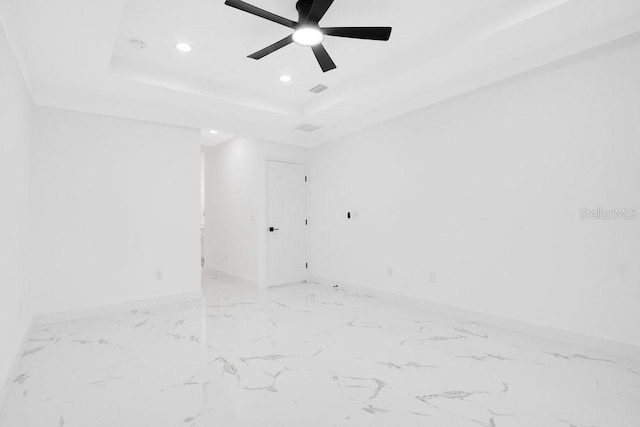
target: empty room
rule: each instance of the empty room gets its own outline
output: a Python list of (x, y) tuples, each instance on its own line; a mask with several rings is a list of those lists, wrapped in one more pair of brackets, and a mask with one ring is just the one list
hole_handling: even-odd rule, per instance
[(308, 427), (343, 426), (508, 427), (640, 427), (640, 1), (623, 0), (0, 0), (0, 427)]

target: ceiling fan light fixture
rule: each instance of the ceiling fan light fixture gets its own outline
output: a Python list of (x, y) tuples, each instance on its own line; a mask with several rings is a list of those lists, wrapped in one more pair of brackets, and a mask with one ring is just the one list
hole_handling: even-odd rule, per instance
[(392, 27), (320, 27), (320, 22), (335, 0), (297, 0), (296, 7), (299, 17), (297, 22), (278, 15), (250, 4), (242, 0), (225, 0), (225, 4), (231, 7), (278, 24), (293, 30), (292, 34), (247, 56), (254, 60), (259, 60), (293, 43), (306, 47), (310, 47), (323, 72), (327, 72), (337, 68), (330, 55), (322, 44), (324, 36), (341, 37), (355, 39), (388, 41), (391, 35)]
[(318, 27), (302, 26), (295, 30), (293, 34), (293, 40), (296, 44), (307, 47), (319, 45), (324, 40), (324, 36)]

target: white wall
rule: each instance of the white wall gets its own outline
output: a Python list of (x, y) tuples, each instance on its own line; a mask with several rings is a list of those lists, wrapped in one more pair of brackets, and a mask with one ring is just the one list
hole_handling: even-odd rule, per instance
[(205, 155), (205, 209), (206, 215), (205, 238), (205, 266), (227, 272), (254, 282), (258, 281), (257, 212), (257, 205), (255, 200), (257, 159), (256, 148), (258, 141), (246, 138), (238, 138), (214, 147), (203, 147)]
[[(36, 107), (34, 117), (32, 203), (33, 254), (31, 258), (31, 281), (33, 299), (37, 313), (48, 313), (194, 292), (200, 290), (200, 224), (199, 215), (200, 152), (199, 131), (142, 122)], [(162, 271), (164, 280), (156, 280), (156, 271)]]
[(2, 316), (0, 323), (0, 408), (2, 404), (2, 388), (26, 331), (30, 320), (30, 307), (27, 300), (27, 286), (25, 264), (27, 248), (26, 242), (28, 230), (29, 165), (30, 135), (32, 104), (24, 82), (4, 32), (4, 28), (0, 24), (0, 312)]
[(206, 180), (205, 169), (205, 154), (202, 150), (200, 157), (201, 157), (200, 166), (200, 220), (201, 230), (205, 227), (205, 185)]
[[(640, 221), (581, 221), (579, 208), (640, 207), (640, 45), (626, 41), (515, 79), (379, 125), (312, 150), (310, 168), (312, 235), (312, 275), (341, 283), (353, 284), (632, 344), (640, 345)], [(359, 220), (346, 220), (346, 211), (359, 211)], [(435, 284), (429, 283), (430, 273), (435, 273)]]
[(205, 189), (206, 193), (205, 264), (207, 268), (227, 272), (264, 286), (266, 282), (266, 254), (267, 160), (279, 160), (307, 164), (307, 150), (298, 147), (259, 140), (251, 138), (240, 137), (213, 147), (204, 147), (206, 178)]

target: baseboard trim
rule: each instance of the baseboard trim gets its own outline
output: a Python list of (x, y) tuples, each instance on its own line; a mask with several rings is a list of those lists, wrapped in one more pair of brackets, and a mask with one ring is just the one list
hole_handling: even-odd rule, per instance
[(157, 297), (141, 300), (136, 300), (119, 303), (68, 310), (48, 313), (42, 313), (34, 315), (33, 325), (40, 325), (95, 317), (134, 310), (147, 309), (153, 307), (174, 304), (196, 300), (202, 298), (202, 291), (188, 292)]
[(337, 285), (362, 292), (372, 296), (392, 301), (398, 304), (411, 306), (415, 308), (479, 323), (503, 329), (558, 342), (579, 346), (594, 352), (616, 356), (635, 361), (640, 361), (640, 346), (629, 343), (616, 341), (604, 338), (561, 329), (520, 320), (430, 301), (346, 283), (337, 280), (318, 277), (312, 277), (312, 282), (329, 286)]
[(301, 283), (308, 283), (309, 281), (308, 276), (304, 281), (281, 284), (271, 285), (264, 282), (258, 282), (218, 268), (212, 267), (207, 267), (202, 270), (208, 278), (221, 278), (226, 281), (231, 281), (256, 287), (260, 291), (287, 286), (297, 285)]
[(257, 287), (258, 283), (255, 281), (221, 269), (213, 267), (208, 267), (204, 269), (208, 277), (213, 278), (212, 276), (217, 276), (226, 280), (231, 281), (238, 283), (246, 284)]
[(12, 363), (2, 385), (0, 388), (0, 414), (1, 414), (9, 394), (11, 388), (15, 379), (19, 373), (19, 369), (23, 354), (27, 349), (28, 343), (35, 325), (32, 319), (28, 324), (21, 341), (19, 344)]

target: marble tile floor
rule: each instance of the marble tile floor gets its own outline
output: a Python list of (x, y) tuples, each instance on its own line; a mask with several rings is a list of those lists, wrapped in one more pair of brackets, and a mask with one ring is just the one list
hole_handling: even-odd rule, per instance
[(203, 300), (82, 320), (39, 326), (34, 330), (0, 417), (0, 427), (185, 426), (396, 426), (473, 427), (640, 427), (640, 363), (586, 351), (580, 348), (401, 306), (363, 293), (312, 284), (302, 284), (260, 291), (216, 277), (205, 279)]

